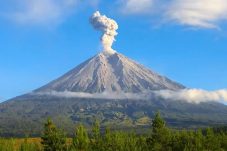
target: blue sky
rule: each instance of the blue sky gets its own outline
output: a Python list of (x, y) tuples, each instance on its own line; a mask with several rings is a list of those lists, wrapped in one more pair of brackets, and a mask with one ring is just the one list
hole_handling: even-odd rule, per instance
[[(157, 72), (183, 84), (188, 87), (193, 88), (201, 88), (207, 90), (223, 89), (227, 87), (227, 41), (227, 24), (226, 26), (227, 2), (224, 0), (205, 0), (207, 5), (204, 7), (204, 0), (171, 0), (167, 2), (166, 0), (118, 0), (112, 1), (96, 0), (90, 1), (86, 0), (82, 1), (76, 0), (10, 0), (1, 2), (0, 10), (0, 100), (5, 100), (13, 97), (33, 90), (60, 76), (86, 59), (98, 53), (101, 47), (99, 40), (101, 33), (95, 31), (89, 23), (89, 18), (94, 11), (98, 10), (102, 13), (116, 20), (119, 26), (117, 40), (112, 47), (119, 52), (149, 67)], [(212, 1), (216, 1), (215, 5)]]

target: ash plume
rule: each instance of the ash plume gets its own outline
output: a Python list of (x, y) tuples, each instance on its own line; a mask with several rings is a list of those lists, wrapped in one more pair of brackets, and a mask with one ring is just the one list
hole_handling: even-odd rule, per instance
[(118, 25), (115, 20), (109, 18), (104, 15), (101, 15), (99, 11), (97, 11), (91, 16), (90, 21), (90, 22), (94, 28), (94, 29), (98, 30), (102, 32), (101, 40), (104, 51), (113, 52), (115, 51), (112, 49), (112, 45), (115, 40), (115, 37), (118, 33), (115, 31), (118, 29)]

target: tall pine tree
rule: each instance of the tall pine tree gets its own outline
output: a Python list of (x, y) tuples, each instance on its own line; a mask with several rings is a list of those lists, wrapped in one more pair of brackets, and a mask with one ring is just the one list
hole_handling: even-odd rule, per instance
[(61, 130), (57, 129), (57, 128), (54, 124), (50, 119), (48, 119), (44, 126), (44, 130), (43, 134), (41, 138), (42, 140), (41, 142), (43, 146), (44, 151), (65, 151), (67, 146), (66, 145), (66, 139), (65, 135)]
[(152, 123), (152, 134), (150, 138), (148, 138), (148, 145), (150, 146), (150, 150), (159, 151), (166, 151), (171, 150), (170, 145), (171, 135), (170, 130), (166, 127), (165, 122), (161, 117), (160, 112), (157, 112)]
[(89, 147), (90, 143), (89, 145), (90, 142), (86, 128), (81, 124), (76, 128), (75, 137), (73, 139), (73, 148), (80, 151), (87, 151)]

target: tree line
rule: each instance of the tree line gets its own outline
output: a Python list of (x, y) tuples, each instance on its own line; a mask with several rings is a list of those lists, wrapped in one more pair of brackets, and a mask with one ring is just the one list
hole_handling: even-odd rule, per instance
[[(154, 118), (151, 129), (152, 131), (148, 134), (137, 134), (134, 132), (114, 131), (107, 127), (104, 132), (101, 132), (99, 122), (96, 121), (93, 126), (91, 132), (90, 132), (81, 124), (77, 126), (75, 131), (75, 135), (72, 139), (68, 139), (63, 131), (57, 128), (53, 122), (50, 119), (45, 122), (43, 134), (41, 138), (41, 147), (27, 142), (25, 141), (20, 147), (20, 151), (33, 151), (37, 150), (50, 151), (227, 151), (227, 131), (223, 129), (215, 129), (211, 128), (194, 130), (177, 130), (171, 129), (167, 127), (165, 121), (161, 118), (160, 113), (157, 113)], [(1, 145), (1, 140), (0, 143), (0, 151), (3, 151)]]

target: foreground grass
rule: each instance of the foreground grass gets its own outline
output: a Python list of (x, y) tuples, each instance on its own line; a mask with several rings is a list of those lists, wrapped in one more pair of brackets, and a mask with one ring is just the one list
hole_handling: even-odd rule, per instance
[(0, 138), (0, 151), (38, 151), (42, 150), (41, 139), (39, 138), (27, 138), (21, 139), (23, 138), (19, 139), (14, 138), (8, 139)]
[[(42, 151), (43, 149), (41, 142), (41, 138), (0, 138), (0, 151)], [(69, 146), (71, 144), (72, 140), (72, 138), (67, 138), (67, 145)]]

